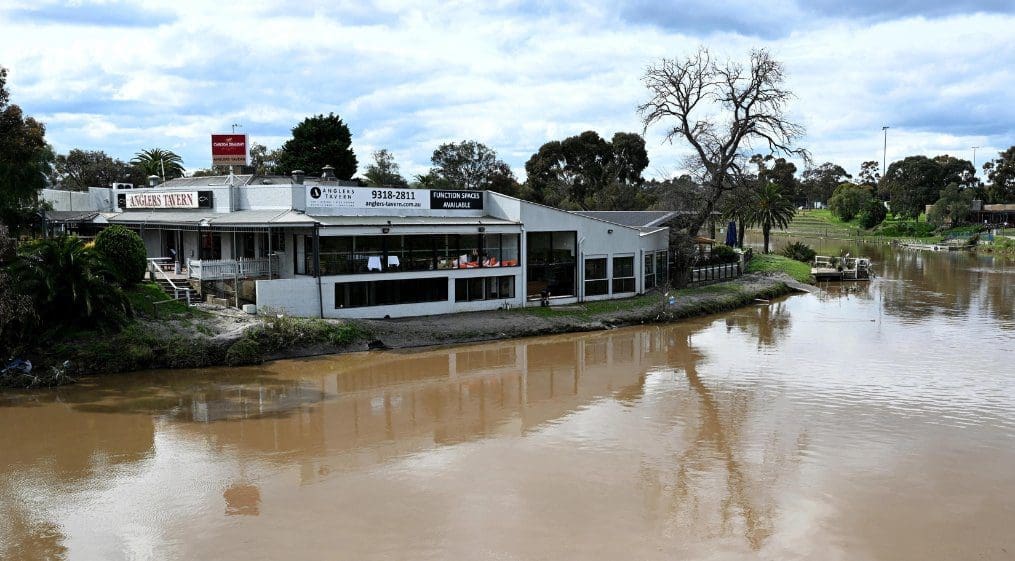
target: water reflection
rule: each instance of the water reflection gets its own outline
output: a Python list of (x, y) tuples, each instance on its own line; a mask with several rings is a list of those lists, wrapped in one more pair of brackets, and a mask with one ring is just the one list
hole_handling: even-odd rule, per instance
[[(981, 259), (911, 255), (880, 247), (881, 277), (870, 283), (830, 285), (820, 294), (763, 302), (728, 314), (677, 324), (408, 352), (380, 352), (279, 362), (257, 368), (172, 372), (113, 377), (54, 391), (12, 393), (0, 398), (0, 559), (320, 558), (324, 551), (341, 558), (846, 558), (988, 558), (1011, 544), (1005, 529), (1015, 525), (1015, 382), (1008, 367), (1015, 359), (1010, 322), (1011, 288), (991, 282), (1007, 272), (981, 271)], [(990, 344), (969, 354), (966, 339)], [(966, 296), (937, 294), (976, 286)]]

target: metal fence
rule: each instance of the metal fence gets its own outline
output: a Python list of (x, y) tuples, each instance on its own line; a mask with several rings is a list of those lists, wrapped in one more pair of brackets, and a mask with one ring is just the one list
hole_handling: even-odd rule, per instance
[(695, 286), (728, 280), (732, 280), (739, 277), (743, 274), (743, 270), (739, 262), (730, 263), (701, 267), (694, 267), (689, 270), (688, 286)]

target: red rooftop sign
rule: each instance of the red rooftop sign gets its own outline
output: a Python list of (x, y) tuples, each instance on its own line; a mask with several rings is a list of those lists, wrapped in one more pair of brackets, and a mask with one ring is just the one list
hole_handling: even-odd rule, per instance
[(223, 165), (248, 165), (247, 134), (211, 134), (212, 166)]

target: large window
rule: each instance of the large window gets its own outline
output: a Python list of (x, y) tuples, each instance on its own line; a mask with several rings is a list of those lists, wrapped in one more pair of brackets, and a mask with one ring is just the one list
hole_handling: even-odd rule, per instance
[(660, 251), (656, 253), (656, 265), (655, 269), (656, 275), (656, 282), (657, 286), (663, 286), (667, 281), (667, 275), (668, 271), (667, 260), (667, 251)]
[(448, 301), (448, 277), (437, 277), (435, 278), (405, 279), (339, 283), (335, 283), (335, 309), (445, 301)]
[(609, 294), (609, 282), (607, 272), (607, 258), (603, 257), (601, 258), (586, 258), (584, 267), (585, 275), (585, 296), (593, 296)]
[(482, 277), (462, 279), (456, 279), (455, 298), (457, 302), (484, 300), (498, 300), (514, 298), (514, 276), (501, 276), (497, 277)]
[(629, 256), (625, 257), (614, 257), (613, 262), (613, 294), (631, 292), (635, 292), (636, 288), (636, 281), (634, 271), (634, 256)]
[(655, 257), (653, 253), (648, 253), (644, 255), (644, 266), (643, 271), (644, 281), (644, 290), (649, 290), (655, 287), (656, 283), (655, 264)]
[[(478, 234), (474, 235), (436, 234), (438, 235), (324, 236), (320, 237), (322, 274), (327, 275), (449, 269), (518, 266), (519, 235), (510, 234)], [(308, 244), (308, 250), (305, 257), (307, 271), (313, 271), (312, 244)]]
[(528, 251), (527, 264), (528, 278), (526, 290), (528, 298), (538, 298), (545, 290), (552, 296), (569, 296), (575, 294), (575, 283), (577, 262), (576, 255), (576, 231), (563, 231), (561, 232), (541, 232), (529, 233), (527, 239)]

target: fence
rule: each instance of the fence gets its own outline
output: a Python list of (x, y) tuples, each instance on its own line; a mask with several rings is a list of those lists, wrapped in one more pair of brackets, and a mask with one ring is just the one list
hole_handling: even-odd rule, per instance
[(279, 264), (277, 256), (272, 256), (271, 261), (267, 258), (231, 260), (188, 260), (189, 277), (200, 280), (221, 280), (237, 278), (250, 278), (269, 277), (269, 272), (278, 273)]
[(702, 267), (694, 267), (689, 270), (688, 286), (695, 286), (735, 279), (741, 276), (743, 272), (740, 262), (729, 263)]

